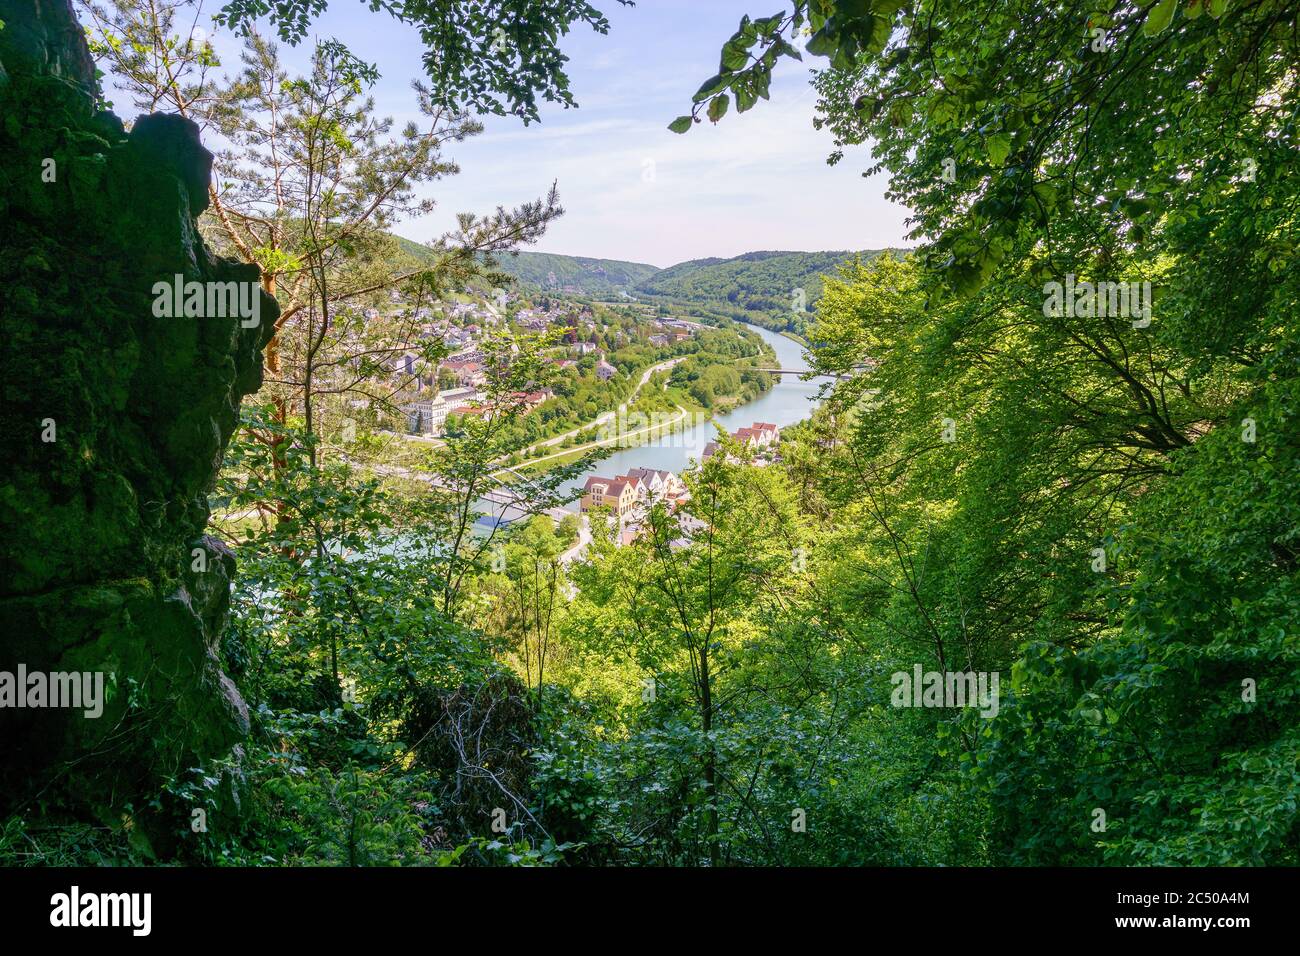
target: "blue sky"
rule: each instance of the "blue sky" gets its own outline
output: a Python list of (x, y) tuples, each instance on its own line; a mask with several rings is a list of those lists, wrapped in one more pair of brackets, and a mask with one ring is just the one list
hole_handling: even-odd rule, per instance
[[(581, 25), (563, 41), (577, 110), (542, 104), (541, 122), (526, 127), (515, 118), (484, 117), (485, 133), (448, 150), (462, 173), (430, 185), (428, 192), (439, 204), (433, 215), (402, 223), (395, 231), (421, 242), (449, 230), (458, 211), (484, 212), (539, 197), (556, 180), (566, 213), (534, 248), (541, 251), (646, 262), (659, 266), (706, 256), (726, 257), (761, 249), (832, 250), (904, 245), (906, 210), (883, 199), (884, 178), (860, 176), (871, 160), (865, 146), (853, 151), (835, 168), (824, 162), (834, 146), (829, 131), (812, 129), (814, 99), (807, 66), (821, 61), (805, 55), (805, 64), (786, 59), (773, 81), (772, 97), (741, 116), (733, 110), (715, 127), (705, 122), (681, 137), (665, 129), (673, 118), (688, 111), (694, 89), (717, 70), (719, 51), (744, 14), (765, 15), (780, 9), (776, 0), (641, 0), (631, 9), (610, 0), (594, 0), (612, 23), (604, 37)], [(416, 117), (409, 81), (422, 75), (419, 35), (383, 14), (370, 12), (360, 0), (331, 0), (330, 9), (314, 26), (314, 36), (342, 39), (359, 57), (378, 65), (383, 77), (374, 91), (378, 111), (401, 120)], [(238, 65), (231, 37), (213, 34), (214, 46), (232, 71)], [(291, 66), (304, 63), (305, 48), (284, 51)], [(216, 9), (220, 0), (205, 0), (204, 10)]]

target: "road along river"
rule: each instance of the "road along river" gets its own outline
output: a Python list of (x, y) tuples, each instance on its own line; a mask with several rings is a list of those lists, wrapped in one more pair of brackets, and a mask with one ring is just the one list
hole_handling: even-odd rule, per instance
[[(692, 460), (698, 460), (708, 442), (717, 440), (719, 426), (729, 433), (758, 422), (769, 423), (781, 428), (809, 418), (817, 404), (816, 397), (822, 385), (832, 381), (829, 377), (820, 377), (804, 382), (798, 375), (777, 375), (773, 388), (758, 398), (717, 417), (664, 436), (650, 443), (617, 451), (568, 483), (565, 488), (581, 488), (590, 474), (615, 477), (639, 466), (681, 473)], [(806, 371), (809, 367), (803, 356), (802, 346), (790, 339), (756, 326), (747, 326), (774, 349), (779, 368)], [(501, 506), (492, 507), (483, 501), (485, 511), (492, 510), (494, 518), (500, 516)], [(571, 511), (578, 512), (578, 502), (574, 501), (568, 506)], [(507, 507), (504, 517), (509, 520), (514, 516)]]

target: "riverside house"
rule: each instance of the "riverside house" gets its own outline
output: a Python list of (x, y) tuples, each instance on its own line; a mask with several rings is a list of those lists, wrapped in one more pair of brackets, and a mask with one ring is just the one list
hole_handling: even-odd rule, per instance
[(600, 507), (610, 507), (621, 520), (626, 517), (641, 500), (641, 482), (637, 479), (625, 475), (611, 479), (593, 475), (587, 479), (580, 505), (581, 512), (586, 513)]
[(635, 478), (639, 480), (645, 493), (641, 497), (643, 501), (655, 501), (678, 497), (685, 491), (685, 486), (678, 477), (670, 471), (645, 468), (634, 468), (629, 470), (628, 477)]
[[(730, 438), (738, 444), (756, 453), (763, 451), (770, 448), (779, 442), (779, 427), (769, 423), (756, 423), (751, 426), (741, 428), (731, 434)], [(703, 450), (700, 461), (705, 461), (711, 458), (721, 450), (719, 442), (708, 442)]]

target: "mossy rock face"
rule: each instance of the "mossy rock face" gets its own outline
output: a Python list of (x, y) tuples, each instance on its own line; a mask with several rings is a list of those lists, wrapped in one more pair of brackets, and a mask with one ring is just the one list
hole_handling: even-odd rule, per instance
[(106, 678), (103, 714), (91, 720), (78, 710), (0, 708), (0, 812), (20, 808), (33, 795), (107, 814), (154, 792), (161, 781), (205, 756), (226, 754), (248, 729), (247, 708), (218, 663), (234, 561), (227, 549), (204, 535), (208, 494), (243, 397), (261, 385), (261, 354), (279, 313), (273, 299), (259, 290), (260, 322), (251, 327), (239, 317), (158, 317), (154, 307), (158, 282), (258, 283), (258, 269), (210, 255), (194, 221), (205, 206), (212, 159), (191, 122), (174, 116), (141, 117), (128, 135), (115, 115), (97, 111), (94, 68), (68, 0), (0, 0), (0, 243), (0, 375), (4, 390), (0, 420), (0, 672), (102, 671)]

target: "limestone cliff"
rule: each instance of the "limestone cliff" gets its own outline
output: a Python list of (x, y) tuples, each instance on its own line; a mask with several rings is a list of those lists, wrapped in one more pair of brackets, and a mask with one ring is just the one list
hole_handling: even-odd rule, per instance
[(239, 315), (179, 315), (154, 292), (158, 282), (257, 283), (258, 269), (212, 256), (201, 239), (194, 219), (206, 205), (211, 158), (193, 125), (179, 117), (142, 117), (128, 136), (114, 114), (97, 111), (96, 73), (68, 0), (0, 0), (0, 305), (0, 461), (0, 672), (103, 672), (108, 678), (103, 714), (96, 719), (70, 708), (0, 708), (0, 812), (34, 798), (106, 813), (155, 790), (160, 780), (205, 755), (227, 752), (248, 728), (247, 707), (219, 665), (219, 642), (227, 614), (233, 558), (204, 534), (207, 494), (236, 421), (241, 397), (260, 386), (262, 351), (278, 311), (260, 290), (257, 325)]

